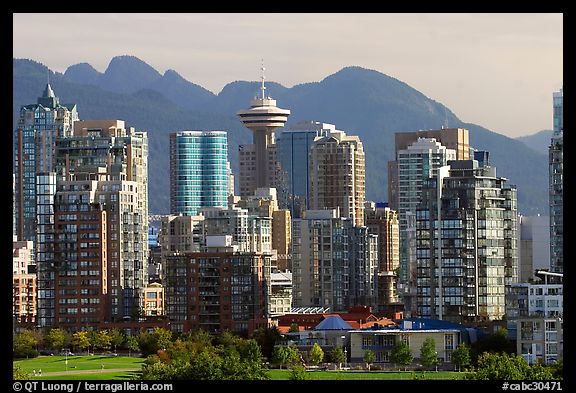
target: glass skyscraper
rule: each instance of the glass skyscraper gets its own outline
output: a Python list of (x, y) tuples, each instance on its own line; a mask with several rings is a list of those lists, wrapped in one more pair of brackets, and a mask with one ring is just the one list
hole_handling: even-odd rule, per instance
[(550, 268), (552, 272), (563, 273), (563, 92), (561, 88), (560, 91), (553, 93), (553, 134), (549, 151), (549, 194), (550, 216)]
[(42, 96), (38, 97), (37, 104), (21, 105), (17, 128), (14, 133), (15, 197), (17, 215), (16, 220), (16, 229), (19, 240), (36, 240), (36, 176), (40, 173), (48, 173), (54, 171), (55, 141), (57, 137), (70, 137), (73, 132), (73, 123), (79, 119), (75, 104), (60, 104), (59, 98), (55, 96), (50, 84), (47, 84)]
[(194, 216), (198, 214), (198, 209), (202, 207), (227, 207), (228, 187), (227, 152), (227, 133), (223, 131), (182, 131), (170, 133), (170, 214), (180, 214)]
[(299, 218), (300, 209), (305, 210), (309, 208), (308, 204), (309, 192), (309, 156), (310, 150), (315, 138), (325, 136), (329, 130), (336, 130), (334, 125), (313, 121), (305, 121), (296, 124), (284, 130), (277, 136), (276, 141), (278, 157), (282, 170), (282, 176), (286, 183), (287, 189), (287, 193), (280, 196), (285, 200), (279, 200), (279, 207), (290, 209), (292, 217)]

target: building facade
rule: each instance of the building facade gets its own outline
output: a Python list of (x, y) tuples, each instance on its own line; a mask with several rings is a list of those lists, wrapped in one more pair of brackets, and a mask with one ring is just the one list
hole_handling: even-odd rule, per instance
[(204, 207), (226, 207), (229, 193), (229, 171), (227, 157), (228, 150), (227, 145), (227, 133), (222, 131), (182, 131), (170, 133), (170, 212), (175, 215), (180, 214), (193, 216), (198, 214), (198, 209)]
[[(406, 149), (420, 138), (433, 138), (447, 148), (456, 151), (456, 160), (467, 160), (473, 158), (471, 154), (471, 148), (469, 142), (469, 130), (461, 128), (444, 128), (439, 130), (425, 130), (406, 132), (399, 132), (395, 133), (395, 158), (397, 158), (400, 150)], [(389, 172), (388, 177), (388, 198), (391, 209), (399, 211), (399, 185), (398, 163), (397, 160), (388, 162), (388, 168)]]
[(558, 91), (553, 93), (553, 117), (554, 115), (553, 134), (549, 151), (549, 192), (550, 214), (550, 267), (552, 272), (563, 273), (563, 90)]
[(292, 217), (296, 218), (300, 218), (303, 211), (310, 208), (309, 202), (310, 166), (310, 151), (315, 138), (326, 136), (329, 131), (335, 131), (335, 125), (314, 121), (303, 121), (290, 126), (289, 129), (285, 129), (278, 135), (276, 139), (278, 160), (282, 169), (283, 176), (286, 180), (287, 192), (287, 200), (278, 201), (281, 207), (290, 209)]
[(365, 156), (362, 143), (358, 137), (346, 135), (343, 131), (331, 131), (327, 136), (315, 138), (310, 153), (310, 202), (311, 210), (328, 209), (339, 209), (340, 216), (351, 218), (355, 226), (364, 226), (365, 175)]
[(13, 235), (13, 317), (15, 325), (34, 326), (37, 318), (36, 302), (37, 298), (37, 279), (34, 262), (33, 253), (33, 241), (18, 241), (16, 235)]
[(378, 262), (379, 260), (377, 281), (378, 293), (378, 311), (383, 310), (388, 306), (399, 302), (397, 287), (399, 263), (399, 225), (397, 212), (389, 208), (387, 204), (379, 203), (366, 203), (365, 218), (365, 222), (369, 232), (378, 236)]
[(351, 219), (337, 216), (337, 211), (333, 210), (305, 210), (304, 218), (293, 220), (292, 257), (293, 281), (293, 303), (295, 307), (327, 307), (334, 311), (342, 311), (359, 304), (370, 306), (376, 305), (376, 285), (378, 236), (369, 234), (367, 227), (355, 227)]
[(39, 97), (36, 104), (25, 105), (21, 107), (18, 121), (18, 127), (14, 133), (15, 195), (16, 209), (16, 228), (18, 239), (36, 241), (36, 178), (38, 173), (47, 173), (55, 171), (55, 139), (72, 136), (74, 122), (78, 120), (78, 114), (75, 104), (61, 104), (48, 82), (41, 98)]
[[(423, 185), (422, 200), (416, 212), (417, 316), (446, 320), (458, 323), (501, 319), (505, 314), (505, 287), (517, 282), (518, 273), (517, 236), (517, 201), (515, 185), (506, 185), (507, 179), (496, 176), (496, 168), (488, 166), (480, 167), (475, 160), (449, 161), (450, 168), (448, 176), (444, 177), (439, 188), (438, 177), (431, 178)], [(438, 234), (438, 214), (440, 214), (441, 230)]]
[(243, 335), (248, 335), (258, 328), (268, 326), (267, 303), (270, 279), (270, 256), (260, 253), (235, 251), (224, 246), (207, 252), (168, 256), (165, 263), (166, 292), (166, 313), (172, 330), (176, 332), (184, 332), (203, 329), (211, 333), (218, 333), (228, 330)]

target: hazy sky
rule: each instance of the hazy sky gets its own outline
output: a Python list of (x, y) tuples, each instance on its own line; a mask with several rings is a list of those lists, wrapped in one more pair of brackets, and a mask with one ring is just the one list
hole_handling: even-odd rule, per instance
[(287, 87), (302, 83), (319, 81), (345, 67), (355, 65), (381, 72), (404, 82), (451, 109), (461, 120), (478, 124), (502, 134), (514, 137), (552, 128), (552, 92), (561, 89), (563, 82), (563, 15), (534, 13), (475, 14), (295, 13), (279, 14), (48, 14), (13, 14), (13, 57), (28, 58), (42, 63), (54, 71), (64, 72), (68, 66), (85, 61), (103, 73), (113, 56), (134, 55), (162, 73), (172, 68), (188, 80), (218, 94), (227, 83), (238, 80), (259, 81), (261, 62), (264, 58), (266, 80), (277, 82)]

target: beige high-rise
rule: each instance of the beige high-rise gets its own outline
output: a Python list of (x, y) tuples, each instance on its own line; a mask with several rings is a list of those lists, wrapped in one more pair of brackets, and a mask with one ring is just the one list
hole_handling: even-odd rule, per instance
[(317, 137), (312, 145), (310, 155), (310, 208), (315, 210), (328, 209), (339, 209), (340, 217), (351, 217), (355, 226), (364, 226), (365, 175), (365, 155), (363, 149), (363, 145), (358, 136), (348, 136), (345, 132), (334, 130), (324, 137)]
[(447, 148), (452, 149), (456, 151), (456, 160), (466, 160), (474, 158), (470, 156), (469, 132), (467, 129), (459, 128), (444, 128), (437, 130), (424, 130), (405, 132), (399, 132), (395, 133), (395, 161), (388, 161), (388, 188), (389, 204), (391, 209), (398, 211), (399, 207), (399, 190), (398, 167), (397, 156), (399, 151), (407, 149), (409, 145), (415, 142), (420, 138), (433, 138)]

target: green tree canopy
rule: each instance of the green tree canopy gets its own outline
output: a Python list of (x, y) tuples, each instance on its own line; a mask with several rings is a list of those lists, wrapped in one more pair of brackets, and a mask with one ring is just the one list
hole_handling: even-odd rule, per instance
[(330, 353), (330, 357), (332, 362), (337, 363), (345, 363), (346, 361), (346, 356), (342, 347), (340, 346), (336, 346)]
[(109, 333), (111, 344), (115, 352), (116, 352), (117, 347), (121, 347), (124, 343), (126, 339), (125, 335), (124, 334), (120, 329), (115, 328), (111, 330), (110, 329)]
[(479, 380), (553, 380), (554, 376), (551, 369), (538, 364), (531, 366), (520, 356), (516, 355), (510, 355), (506, 353), (494, 353), (486, 352), (479, 356), (477, 366), (474, 370), (466, 375), (466, 379)]
[(126, 346), (129, 351), (129, 357), (131, 354), (131, 352), (136, 352), (140, 350), (140, 349), (137, 337), (130, 335), (131, 336), (127, 336), (125, 340)]
[(276, 326), (270, 328), (264, 327), (260, 328), (254, 331), (252, 338), (258, 343), (261, 349), (263, 356), (268, 360), (272, 359), (272, 354), (274, 350), (274, 346), (281, 340), (282, 336), (278, 330)]
[(45, 344), (48, 348), (53, 349), (60, 349), (68, 346), (70, 340), (69, 336), (67, 332), (60, 328), (53, 328), (48, 331), (45, 337)]
[(372, 350), (367, 350), (364, 354), (363, 360), (367, 363), (368, 367), (368, 370), (370, 370), (370, 366), (376, 359), (376, 355), (374, 351)]
[(85, 350), (85, 349), (90, 347), (91, 344), (88, 336), (88, 332), (86, 331), (78, 331), (72, 334), (72, 345), (74, 348), (78, 348), (81, 350)]
[(313, 365), (317, 365), (321, 363), (323, 361), (324, 357), (324, 352), (320, 345), (316, 342), (311, 349), (310, 352), (309, 357), (310, 361)]
[(457, 347), (452, 353), (451, 359), (453, 364), (458, 368), (458, 371), (461, 371), (462, 367), (470, 366), (471, 360), (469, 347), (464, 344), (465, 343), (460, 343)]
[(420, 350), (420, 359), (423, 365), (427, 367), (436, 366), (438, 363), (435, 341), (432, 337), (427, 337), (423, 343)]
[(395, 364), (405, 367), (412, 363), (413, 359), (411, 348), (405, 343), (399, 340), (393, 348), (390, 355), (390, 361)]
[(21, 332), (13, 336), (14, 357), (19, 358), (28, 358), (37, 357), (38, 355), (37, 347), (39, 343), (38, 336), (31, 329), (26, 329)]
[(13, 380), (27, 380), (31, 379), (30, 374), (22, 369), (20, 365), (13, 365)]

